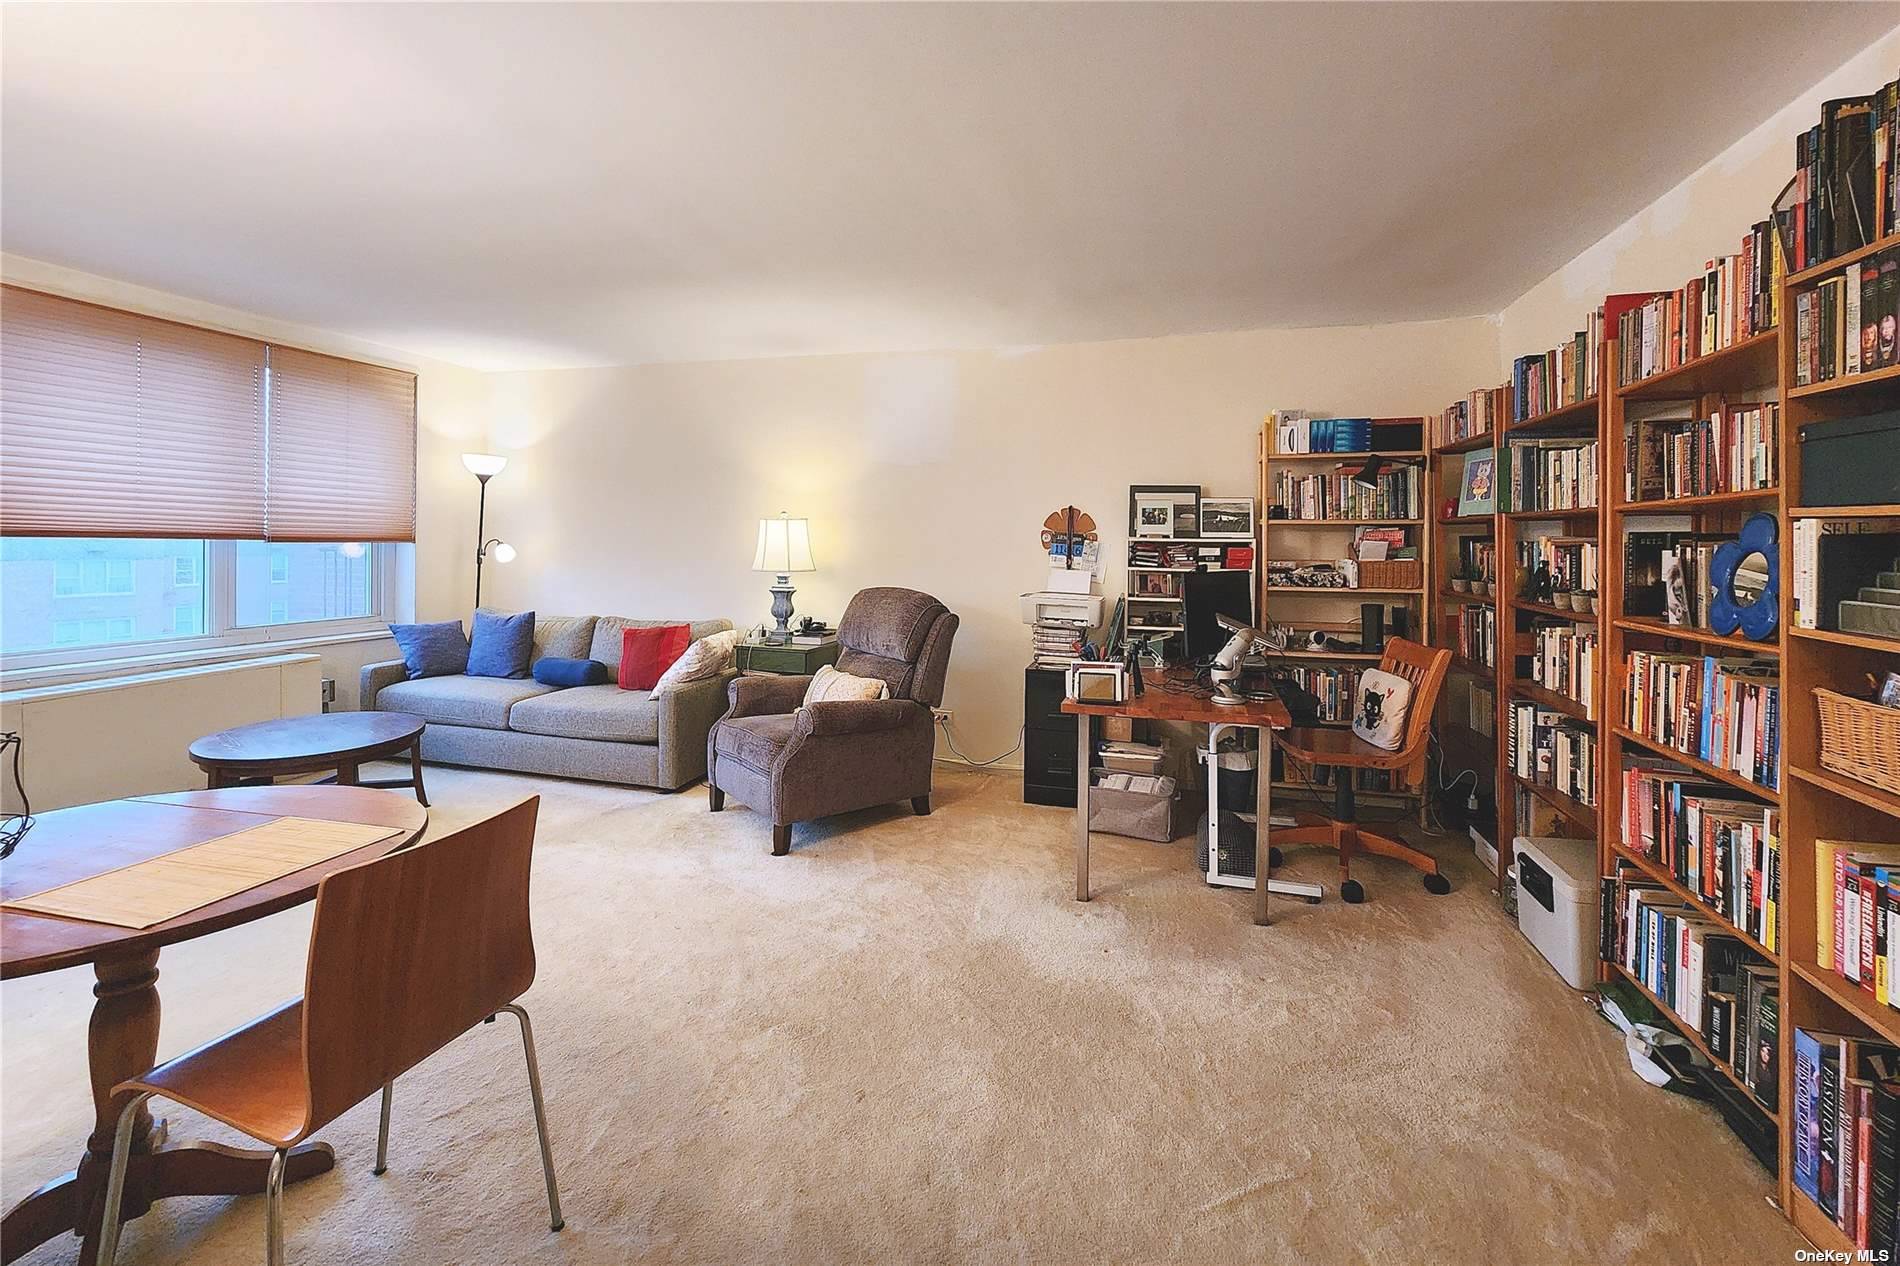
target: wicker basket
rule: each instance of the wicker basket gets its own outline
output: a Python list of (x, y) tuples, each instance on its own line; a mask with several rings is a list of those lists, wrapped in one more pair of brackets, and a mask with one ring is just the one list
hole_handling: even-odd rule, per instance
[(1820, 727), (1820, 763), (1822, 768), (1900, 795), (1900, 711), (1817, 687), (1814, 692), (1818, 704)]
[(1418, 559), (1360, 561), (1359, 566), (1359, 587), (1366, 589), (1416, 589), (1422, 585), (1422, 561)]

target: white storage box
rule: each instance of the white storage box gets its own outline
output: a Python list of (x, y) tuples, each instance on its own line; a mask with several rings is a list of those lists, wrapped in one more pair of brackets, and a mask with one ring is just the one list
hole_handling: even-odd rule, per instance
[(1164, 749), (1157, 745), (1128, 742), (1108, 742), (1102, 744), (1100, 750), (1100, 762), (1103, 769), (1139, 774), (1157, 775), (1162, 772), (1165, 755)]
[(1513, 840), (1517, 858), (1517, 916), (1519, 928), (1573, 989), (1586, 990), (1595, 986), (1599, 922), (1600, 887), (1595, 841), (1545, 837), (1517, 837)]

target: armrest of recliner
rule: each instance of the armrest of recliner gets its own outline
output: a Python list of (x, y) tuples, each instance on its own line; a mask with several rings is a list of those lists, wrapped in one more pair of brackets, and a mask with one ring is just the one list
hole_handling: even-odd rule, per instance
[(795, 711), (802, 703), (812, 677), (803, 675), (758, 675), (735, 677), (730, 683), (728, 691), (729, 706), (725, 719), (764, 715), (779, 715)]
[(795, 733), (817, 737), (874, 733), (899, 729), (916, 722), (924, 710), (922, 705), (910, 700), (843, 700), (812, 703), (799, 709)]

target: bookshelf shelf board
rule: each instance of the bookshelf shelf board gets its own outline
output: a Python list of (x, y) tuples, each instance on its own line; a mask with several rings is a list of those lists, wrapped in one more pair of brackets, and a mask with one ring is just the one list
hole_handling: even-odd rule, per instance
[[(1331, 812), (1333, 788), (1331, 784), (1317, 785), (1279, 780), (1270, 783), (1275, 793), (1311, 794), (1323, 797), (1328, 811)], [(1391, 802), (1406, 802), (1415, 798), (1407, 793), (1363, 788), (1355, 788), (1355, 799), (1362, 800), (1376, 798)]]
[(1595, 612), (1578, 612), (1568, 608), (1560, 608), (1519, 598), (1512, 598), (1508, 601), (1512, 608), (1538, 615), (1564, 619), (1579, 623), (1593, 623), (1599, 618)]
[(1860, 802), (1893, 817), (1900, 818), (1900, 797), (1866, 783), (1822, 770), (1790, 765), (1786, 771), (1794, 778), (1842, 797)]
[(1595, 809), (1580, 802), (1554, 787), (1534, 782), (1513, 773), (1511, 777), (1513, 783), (1524, 788), (1538, 800), (1564, 817), (1574, 825), (1587, 827), (1593, 836), (1598, 831), (1598, 815)]
[(1242, 568), (1208, 567), (1204, 568), (1192, 567), (1163, 567), (1131, 565), (1125, 569), (1131, 572), (1169, 573), (1192, 573), (1200, 571), (1215, 572), (1229, 572), (1233, 571), (1246, 572), (1249, 568)]
[(1370, 652), (1353, 652), (1301, 649), (1270, 652), (1274, 657), (1318, 661), (1338, 661), (1377, 662), (1382, 658), (1381, 654)]
[(1839, 393), (1848, 393), (1860, 389), (1891, 383), (1900, 378), (1900, 363), (1875, 370), (1840, 376), (1801, 386), (1790, 386), (1787, 393), (1789, 399), (1805, 399)]
[(1581, 425), (1594, 422), (1598, 411), (1598, 396), (1592, 395), (1583, 400), (1532, 416), (1520, 422), (1507, 422), (1503, 430), (1506, 437), (1527, 432), (1538, 432), (1566, 425)]
[(1872, 994), (1828, 969), (1799, 959), (1791, 959), (1791, 966), (1796, 976), (1825, 995), (1887, 1041), (1900, 1043), (1900, 1010), (1879, 1003)]
[(1334, 526), (1386, 525), (1400, 526), (1419, 525), (1425, 521), (1418, 518), (1330, 518), (1311, 519), (1288, 518), (1266, 520), (1270, 525), (1279, 528), (1292, 528), (1305, 527), (1320, 528)]
[(1231, 546), (1250, 546), (1254, 543), (1246, 537), (1164, 537), (1135, 536), (1128, 539), (1127, 544), (1134, 545), (1146, 543), (1155, 544), (1197, 544)]
[(1827, 278), (1850, 264), (1893, 246), (1900, 246), (1900, 234), (1884, 237), (1855, 250), (1843, 253), (1831, 259), (1811, 266), (1785, 278), (1785, 284), (1795, 288), (1808, 281)]
[(1628, 632), (1677, 640), (1698, 645), (1719, 647), (1766, 654), (1777, 654), (1779, 650), (1777, 643), (1757, 641), (1736, 635), (1721, 635), (1705, 629), (1668, 624), (1653, 618), (1626, 617), (1612, 621), (1614, 626)]
[(1504, 513), (1503, 518), (1513, 521), (1561, 520), (1596, 519), (1600, 507), (1592, 506), (1569, 509), (1555, 510), (1548, 509), (1528, 510), (1517, 510)]
[(1790, 636), (1817, 642), (1900, 654), (1900, 639), (1889, 638), (1829, 630), (1790, 628), (1788, 632)]
[(1445, 456), (1461, 454), (1483, 448), (1493, 447), (1498, 441), (1498, 435), (1489, 432), (1471, 436), (1439, 446), (1432, 450), (1434, 456)]
[(1125, 596), (1129, 602), (1181, 604), (1185, 601), (1181, 597), (1130, 594)]
[(1701, 914), (1715, 922), (1724, 932), (1737, 938), (1754, 952), (1772, 963), (1779, 963), (1779, 957), (1759, 941), (1739, 928), (1727, 917), (1657, 863), (1628, 848), (1612, 838), (1609, 844), (1615, 857), (1632, 865), (1651, 880), (1661, 884), (1675, 896), (1685, 901)]
[(1442, 600), (1457, 604), (1480, 605), (1496, 605), (1498, 599), (1488, 596), (1469, 593), (1460, 593), (1456, 591), (1442, 588), (1437, 594)]
[(1126, 629), (1125, 638), (1139, 634), (1166, 633), (1176, 633), (1185, 631), (1181, 626), (1173, 625), (1131, 625)]
[(1487, 527), (1494, 526), (1493, 514), (1480, 514), (1478, 515), (1461, 515), (1439, 520), (1440, 523), (1453, 526), (1480, 526)]
[(1478, 661), (1465, 658), (1454, 654), (1451, 659), (1450, 664), (1452, 668), (1488, 680), (1494, 676), (1494, 669)]
[(1267, 462), (1346, 461), (1357, 459), (1357, 464), (1363, 465), (1364, 461), (1375, 454), (1385, 459), (1421, 459), (1429, 455), (1421, 450), (1398, 451), (1376, 449), (1357, 451), (1291, 453), (1269, 453), (1266, 457)]
[(1900, 516), (1900, 504), (1877, 504), (1875, 505), (1836, 507), (1790, 507), (1787, 512), (1791, 518), (1839, 518)]
[(1780, 495), (1779, 487), (1770, 487), (1646, 501), (1626, 502), (1613, 506), (1613, 513), (1646, 514), (1668, 514), (1705, 507), (1716, 507), (1777, 499)]
[(1353, 594), (1398, 595), (1417, 596), (1426, 592), (1421, 588), (1384, 588), (1304, 586), (1290, 585), (1286, 586), (1266, 585), (1263, 591), (1274, 594), (1348, 595)]
[(1743, 1084), (1740, 1077), (1708, 1046), (1705, 1039), (1635, 975), (1618, 963), (1611, 966), (1652, 1003), (1687, 1040), (1691, 1042), (1714, 1067), (1748, 1096), (1751, 1104), (1779, 1127), (1780, 1115), (1764, 1107)]
[(1658, 741), (1650, 739), (1620, 725), (1610, 727), (1616, 737), (1639, 747), (1663, 759), (1677, 763), (1703, 776), (1720, 782), (1769, 803), (1779, 804), (1780, 794), (1777, 790), (1764, 787), (1737, 773), (1706, 762), (1691, 754), (1681, 752)]
[(1528, 681), (1513, 680), (1509, 684), (1510, 692), (1546, 708), (1563, 713), (1572, 719), (1587, 724), (1595, 725), (1595, 720), (1585, 715), (1585, 704), (1559, 692), (1553, 691)]
[(1772, 383), (1776, 376), (1776, 358), (1779, 347), (1778, 331), (1772, 329), (1739, 341), (1722, 350), (1696, 358), (1674, 368), (1619, 388), (1618, 393), (1624, 400), (1686, 399), (1718, 392), (1731, 392)]

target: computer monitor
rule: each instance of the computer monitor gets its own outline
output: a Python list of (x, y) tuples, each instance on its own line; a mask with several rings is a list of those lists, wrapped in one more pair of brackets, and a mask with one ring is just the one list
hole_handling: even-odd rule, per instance
[(1251, 572), (1242, 570), (1187, 573), (1184, 577), (1184, 620), (1186, 652), (1190, 659), (1198, 659), (1218, 653), (1230, 636), (1220, 625), (1218, 617), (1224, 614), (1242, 625), (1252, 626)]

